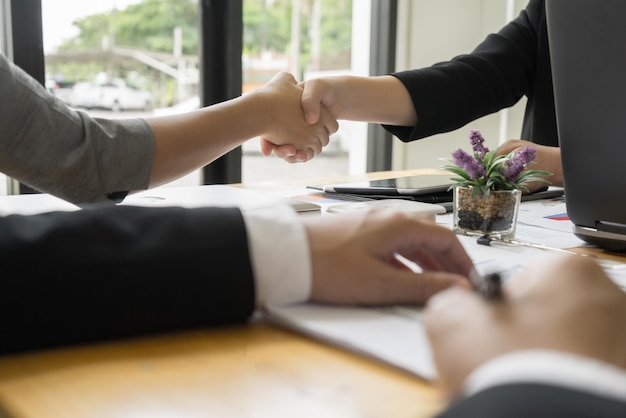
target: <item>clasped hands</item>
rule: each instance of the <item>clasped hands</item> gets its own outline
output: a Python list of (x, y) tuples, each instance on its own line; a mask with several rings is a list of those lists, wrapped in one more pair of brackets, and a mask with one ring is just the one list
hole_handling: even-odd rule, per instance
[(261, 150), (264, 155), (275, 154), (289, 163), (306, 162), (322, 152), (322, 148), (328, 145), (331, 135), (337, 131), (339, 126), (336, 118), (326, 109), (322, 106), (314, 120), (307, 120), (301, 104), (304, 87), (302, 83), (298, 83), (291, 73), (279, 72), (263, 87), (256, 92), (266, 92), (271, 95), (267, 103), (274, 103), (273, 109), (276, 113), (269, 118), (267, 129), (261, 137)]

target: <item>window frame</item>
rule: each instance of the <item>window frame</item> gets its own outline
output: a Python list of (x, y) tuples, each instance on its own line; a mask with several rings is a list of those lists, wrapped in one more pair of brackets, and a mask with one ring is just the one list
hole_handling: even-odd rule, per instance
[[(7, 55), (16, 65), (20, 67), (43, 85), (45, 85), (45, 65), (43, 47), (42, 9), (41, 0), (3, 0), (3, 23), (6, 39)], [(29, 194), (38, 192), (29, 186), (7, 177), (7, 191), (11, 194)], [(13, 25), (12, 22), (20, 22), (20, 25)]]

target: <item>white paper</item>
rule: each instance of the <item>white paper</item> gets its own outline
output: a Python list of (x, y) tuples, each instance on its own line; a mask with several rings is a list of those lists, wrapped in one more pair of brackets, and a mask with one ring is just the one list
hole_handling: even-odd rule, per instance
[[(268, 308), (269, 318), (282, 325), (332, 344), (376, 359), (414, 374), (429, 381), (437, 377), (430, 346), (420, 319), (420, 309), (416, 307), (396, 306), (381, 308), (327, 306), (312, 304)], [(522, 246), (502, 247), (478, 245), (475, 237), (459, 236), (460, 240), (472, 258), (480, 274), (502, 271), (518, 272), (549, 255), (549, 251)], [(605, 267), (607, 272), (614, 281), (626, 291), (626, 263), (599, 260)], [(571, 233), (551, 229), (543, 232), (550, 236), (556, 236), (553, 240), (572, 247), (576, 246), (577, 238)], [(540, 227), (529, 225), (521, 225), (521, 231), (536, 233)]]

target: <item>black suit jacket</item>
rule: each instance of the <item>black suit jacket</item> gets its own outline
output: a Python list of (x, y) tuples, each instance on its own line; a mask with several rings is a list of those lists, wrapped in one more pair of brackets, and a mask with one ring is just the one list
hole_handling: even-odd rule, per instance
[(626, 402), (561, 387), (538, 384), (519, 383), (497, 386), (480, 392), (468, 398), (455, 402), (437, 418), (543, 418), (626, 418)]
[(461, 55), (449, 61), (436, 64), (430, 67), (400, 72), (393, 74), (404, 84), (411, 95), (418, 117), (418, 124), (414, 127), (402, 127), (384, 126), (405, 142), (460, 128), (478, 118), (514, 105), (525, 95), (528, 99), (520, 138), (544, 145), (558, 146), (558, 140), (544, 0), (531, 0), (518, 17), (501, 29), (498, 33), (490, 35), (469, 54)]
[(3, 268), (0, 283), (0, 353), (5, 353), (130, 336), (246, 320), (254, 311), (255, 291), (244, 222), (240, 210), (233, 208), (145, 208), (110, 205), (90, 208), (75, 212), (60, 212), (29, 216), (12, 215), (0, 218), (0, 262)]

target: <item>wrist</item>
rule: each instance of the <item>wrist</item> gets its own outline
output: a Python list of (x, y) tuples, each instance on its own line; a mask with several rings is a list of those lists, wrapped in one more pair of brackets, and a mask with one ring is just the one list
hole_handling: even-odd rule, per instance
[(271, 114), (273, 107), (266, 105), (272, 101), (268, 94), (262, 91), (263, 87), (255, 90), (245, 93), (237, 100), (241, 100), (241, 109), (239, 113), (240, 117), (240, 123), (249, 127), (247, 138), (263, 136), (267, 133), (272, 123), (273, 118)]

